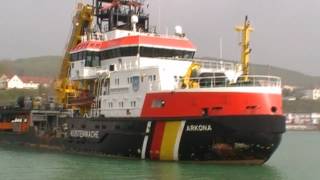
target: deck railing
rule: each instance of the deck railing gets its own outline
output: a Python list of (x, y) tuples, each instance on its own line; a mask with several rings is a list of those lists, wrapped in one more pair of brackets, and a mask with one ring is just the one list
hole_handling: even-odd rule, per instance
[(217, 60), (219, 59), (212, 60), (214, 59), (210, 60), (201, 59), (187, 58), (163, 57), (157, 57), (160, 59), (171, 60), (184, 61), (188, 61), (199, 64), (202, 67), (200, 68), (212, 69), (216, 71), (236, 70), (238, 66), (238, 64), (224, 60)]
[(191, 78), (187, 81), (190, 83), (186, 84), (185, 83), (183, 78), (181, 78), (177, 83), (177, 89), (181, 89), (202, 88), (206, 88), (227, 87), (280, 87), (281, 89), (281, 78), (279, 77), (272, 76), (255, 75), (251, 75), (247, 76), (248, 80), (244, 80), (247, 79), (243, 76), (240, 76), (235, 83), (229, 80), (226, 76), (222, 76), (202, 77)]

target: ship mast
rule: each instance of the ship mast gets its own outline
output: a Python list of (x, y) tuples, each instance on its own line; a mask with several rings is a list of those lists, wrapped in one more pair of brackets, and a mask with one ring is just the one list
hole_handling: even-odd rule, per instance
[(241, 55), (241, 60), (242, 70), (245, 82), (249, 80), (248, 76), (249, 74), (249, 67), (251, 48), (249, 47), (250, 45), (250, 34), (254, 29), (252, 28), (247, 16), (246, 15), (244, 25), (242, 26), (238, 26), (236, 27), (236, 31), (241, 33), (242, 37), (241, 43), (240, 44), (242, 48)]
[(149, 15), (144, 13), (143, 6), (143, 0), (93, 0), (93, 5), (95, 8), (96, 24), (100, 31), (103, 32), (111, 31), (117, 29), (128, 30), (132, 30), (133, 26), (131, 19), (132, 16), (138, 16), (138, 23), (136, 24), (138, 31), (149, 32)]

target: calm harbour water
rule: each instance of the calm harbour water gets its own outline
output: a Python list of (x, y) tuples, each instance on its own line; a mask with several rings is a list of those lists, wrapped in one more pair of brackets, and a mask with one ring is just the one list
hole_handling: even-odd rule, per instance
[(194, 179), (198, 180), (202, 179), (233, 180), (249, 180), (253, 179), (264, 180), (274, 179), (285, 180), (316, 180), (320, 179), (320, 132), (287, 132), (284, 136), (281, 144), (279, 148), (269, 161), (263, 166), (218, 165), (190, 163), (164, 162), (156, 162), (136, 160), (127, 160), (111, 159), (106, 157), (102, 157), (49, 152), (40, 150), (26, 149), (28, 148), (6, 147), (0, 146), (0, 180), (21, 180), (64, 180), (70, 179), (85, 180), (90, 179), (94, 180), (107, 179), (154, 179), (159, 180), (184, 179)]

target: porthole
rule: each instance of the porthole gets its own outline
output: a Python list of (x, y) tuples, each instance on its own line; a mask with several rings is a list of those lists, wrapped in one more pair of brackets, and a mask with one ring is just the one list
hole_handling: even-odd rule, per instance
[(271, 108), (271, 112), (274, 113), (278, 112), (277, 111), (277, 107), (273, 106)]

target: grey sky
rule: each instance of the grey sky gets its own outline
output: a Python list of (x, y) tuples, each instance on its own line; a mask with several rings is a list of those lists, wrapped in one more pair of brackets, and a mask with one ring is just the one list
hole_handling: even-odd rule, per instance
[[(319, 18), (320, 0), (314, 0), (303, 1), (297, 0), (271, 0), (265, 1), (249, 0), (149, 0), (150, 6), (148, 10), (151, 14), (151, 24), (158, 24), (158, 14), (162, 15), (160, 21), (161, 32), (172, 32), (175, 25), (181, 25), (189, 38), (198, 46), (198, 56), (219, 56), (219, 38), (223, 38), (223, 57), (229, 59), (239, 59), (239, 36), (234, 30), (234, 26), (243, 22), (244, 16), (248, 15), (255, 29), (251, 43), (253, 50), (251, 63), (267, 64), (296, 70), (313, 75), (320, 75), (319, 67), (320, 53), (320, 23)], [(45, 55), (62, 55), (71, 27), (71, 20), (76, 0), (32, 0), (10, 1), (2, 1), (0, 8), (0, 42), (0, 58), (15, 58)]]

